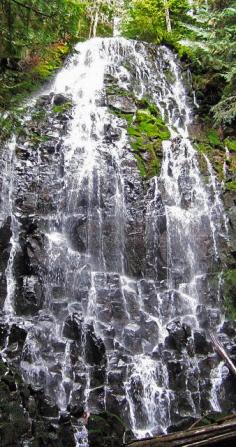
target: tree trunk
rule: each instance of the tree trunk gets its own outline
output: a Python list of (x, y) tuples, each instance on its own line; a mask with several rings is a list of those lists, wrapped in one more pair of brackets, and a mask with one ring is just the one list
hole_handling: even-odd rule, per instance
[(212, 446), (223, 445), (227, 447), (228, 440), (231, 446), (232, 444), (232, 440), (236, 438), (236, 414), (220, 420), (213, 424), (202, 427), (191, 428), (185, 431), (175, 433), (167, 435), (163, 435), (152, 438), (134, 441), (129, 444), (132, 447), (197, 447)]
[(100, 1), (98, 1), (96, 7), (94, 19), (93, 24), (93, 37), (96, 37), (97, 31), (97, 29), (99, 17)]
[(170, 17), (170, 13), (167, 0), (164, 0), (165, 16), (166, 22), (167, 32), (172, 32), (172, 29)]
[(9, 57), (13, 56), (13, 34), (14, 18), (12, 12), (11, 0), (5, 0), (3, 3), (3, 7), (5, 11), (7, 24), (7, 52)]

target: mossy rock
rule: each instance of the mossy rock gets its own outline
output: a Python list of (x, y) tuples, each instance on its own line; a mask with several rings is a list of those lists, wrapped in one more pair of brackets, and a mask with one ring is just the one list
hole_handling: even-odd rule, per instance
[(175, 74), (173, 72), (170, 68), (166, 68), (165, 70), (164, 68), (165, 77), (167, 81), (171, 84), (173, 84), (176, 80)]
[(53, 113), (58, 114), (66, 112), (66, 111), (71, 109), (72, 107), (72, 103), (69, 101), (68, 101), (64, 103), (59, 105), (54, 105), (52, 108)]
[(124, 113), (117, 109), (111, 108), (110, 109), (114, 115), (118, 116), (117, 117), (127, 121), (127, 124), (130, 125), (131, 125), (134, 119), (134, 114), (128, 113)]
[(232, 269), (227, 271), (226, 271), (224, 275), (224, 303), (226, 314), (227, 317), (232, 320), (236, 319), (236, 269)]
[(225, 187), (226, 190), (229, 190), (236, 191), (236, 181), (228, 181), (230, 182), (226, 182)]
[(159, 110), (155, 104), (151, 102), (148, 97), (144, 97), (141, 99), (135, 98), (134, 93), (121, 88), (111, 80), (112, 84), (106, 87), (106, 93), (109, 95), (113, 94), (126, 97), (133, 101), (137, 108), (136, 113), (125, 113), (115, 108), (110, 105), (110, 109), (113, 114), (126, 121), (127, 125), (127, 132), (130, 138), (130, 143), (137, 162), (137, 164), (140, 174), (144, 178), (149, 178), (160, 174), (162, 153), (162, 141), (169, 139), (171, 135), (169, 130), (162, 118)]
[(197, 144), (197, 150), (202, 153), (204, 154), (208, 154), (212, 152), (213, 149), (210, 144), (202, 142)]
[(120, 87), (119, 85), (113, 83), (110, 85), (106, 86), (106, 94), (109, 95), (116, 95), (120, 96), (127, 97), (134, 99), (134, 95), (130, 91), (126, 90), (125, 89)]
[(107, 412), (105, 412), (98, 415), (92, 414), (89, 419), (88, 427), (89, 441), (89, 445), (92, 447), (102, 446), (107, 447), (120, 447), (122, 444), (124, 435), (127, 431), (126, 425), (120, 417), (115, 414)]
[[(161, 166), (161, 153), (162, 141), (170, 138), (170, 132), (160, 116), (155, 105), (150, 104), (146, 109), (138, 110), (131, 126), (128, 127), (128, 133), (131, 137), (131, 145), (134, 151), (140, 173), (142, 177), (150, 178), (156, 175), (159, 175)], [(145, 99), (141, 104), (142, 107), (147, 105), (147, 100)]]
[(218, 180), (220, 183), (224, 178), (224, 168), (225, 156), (225, 152), (226, 151), (222, 152), (220, 147), (219, 146), (215, 147), (208, 142), (201, 142), (196, 145), (197, 152), (198, 151), (200, 156), (199, 159), (199, 163), (200, 169), (201, 171), (204, 175), (209, 174), (208, 171), (206, 160), (205, 161), (204, 155), (206, 155), (212, 165)]
[(232, 138), (227, 138), (224, 141), (224, 145), (230, 150), (228, 151), (236, 152), (236, 139)]
[(217, 132), (214, 130), (210, 130), (207, 134), (207, 136), (209, 143), (213, 146), (221, 146), (222, 143)]
[(167, 127), (160, 117), (157, 117), (152, 114), (149, 109), (145, 109), (147, 110), (138, 110), (136, 116), (133, 127), (136, 131), (138, 133), (143, 135), (143, 134), (150, 138), (159, 138), (162, 140), (166, 140), (170, 138), (170, 133)]
[(47, 116), (47, 115), (46, 111), (42, 110), (38, 110), (33, 113), (31, 117), (33, 121), (37, 121), (35, 122), (39, 123), (45, 120)]
[(39, 62), (34, 65), (32, 69), (23, 71), (15, 71), (11, 69), (7, 69), (1, 76), (0, 91), (0, 110), (6, 111), (7, 110), (12, 110), (19, 104), (24, 102), (30, 94), (38, 90), (42, 84), (50, 78), (60, 67), (63, 61), (71, 49), (68, 44), (57, 43), (45, 48), (38, 56)]

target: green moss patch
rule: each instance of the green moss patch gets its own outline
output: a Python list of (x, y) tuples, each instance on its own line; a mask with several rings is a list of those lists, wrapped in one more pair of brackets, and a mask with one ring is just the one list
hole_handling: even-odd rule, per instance
[(28, 64), (23, 71), (16, 71), (8, 69), (1, 74), (0, 81), (0, 112), (6, 110), (13, 110), (21, 103), (26, 100), (29, 95), (39, 89), (41, 85), (51, 77), (61, 66), (70, 49), (69, 45), (60, 43), (49, 46), (44, 51), (40, 56), (30, 58), (27, 64)]
[(225, 272), (224, 279), (224, 303), (226, 315), (229, 319), (234, 320), (236, 319), (236, 269), (232, 269)]
[[(236, 166), (236, 138), (229, 137), (223, 140), (219, 131), (208, 127), (208, 125), (198, 124), (192, 126), (190, 129), (190, 134), (194, 144), (199, 154), (199, 164), (201, 172), (206, 176), (209, 175), (206, 161), (203, 155), (207, 156), (212, 165), (219, 182), (225, 181), (225, 176), (224, 167), (226, 162), (227, 177), (228, 181), (225, 185), (226, 190), (235, 190), (236, 188), (235, 182)], [(226, 157), (226, 146), (230, 152), (230, 157)]]
[[(41, 85), (51, 77), (62, 64), (63, 60), (69, 52), (69, 46), (65, 44), (55, 44), (46, 49), (43, 54), (34, 61), (33, 65), (23, 71), (15, 71), (8, 69), (1, 75), (0, 82), (0, 123), (1, 131), (0, 142), (3, 142), (10, 138), (13, 133), (20, 134), (22, 126), (22, 119), (26, 111), (24, 107), (19, 107), (19, 104), (24, 103), (29, 96), (31, 94), (39, 89)], [(45, 118), (46, 114), (44, 111), (36, 111), (32, 117), (33, 120), (39, 122)], [(54, 110), (55, 113), (60, 113), (62, 110)], [(63, 105), (65, 107), (72, 107), (69, 104)], [(8, 111), (6, 115), (6, 110)]]
[(230, 150), (228, 151), (236, 152), (236, 139), (232, 138), (227, 138), (224, 141), (224, 145)]
[(112, 413), (105, 412), (98, 415), (92, 414), (89, 419), (88, 426), (89, 444), (94, 445), (98, 445), (109, 446), (111, 445), (116, 446), (121, 445), (123, 440), (124, 434), (126, 434), (126, 440), (131, 440), (131, 434), (127, 428), (125, 422), (118, 416)]
[(236, 181), (230, 181), (225, 184), (225, 189), (227, 190), (231, 190), (236, 191)]
[(134, 101), (137, 108), (137, 113), (125, 113), (112, 107), (109, 107), (115, 115), (123, 119), (127, 122), (127, 132), (129, 136), (132, 150), (135, 156), (140, 173), (143, 178), (150, 178), (160, 173), (162, 154), (162, 141), (170, 139), (170, 132), (164, 122), (156, 105), (150, 102), (148, 98), (136, 99), (133, 94), (121, 88), (115, 84), (111, 84), (106, 89), (107, 94), (116, 94), (120, 96), (128, 97)]
[(214, 130), (212, 130), (208, 132), (207, 136), (209, 143), (213, 146), (221, 146), (222, 144), (222, 143), (219, 137), (217, 132)]
[[(221, 146), (217, 144), (217, 146), (206, 141), (207, 142), (201, 142), (196, 145), (196, 147), (198, 151), (200, 156), (199, 158), (199, 162), (200, 168), (202, 173), (207, 174), (208, 172), (207, 165), (206, 161), (204, 157), (204, 153), (207, 156), (213, 167), (219, 181), (221, 182), (224, 178), (224, 170), (225, 154), (225, 150), (222, 150)], [(215, 144), (217, 140), (216, 138), (215, 142)]]
[(57, 114), (59, 114), (71, 109), (72, 108), (72, 104), (69, 100), (68, 102), (66, 102), (62, 104), (58, 105), (54, 105), (52, 109), (53, 112)]
[[(128, 135), (129, 133), (132, 148), (135, 154), (140, 174), (144, 177), (150, 178), (160, 173), (162, 150), (162, 141), (170, 139), (170, 133), (167, 127), (163, 121), (155, 105), (151, 104), (147, 108), (138, 110), (134, 119), (128, 129)], [(143, 107), (143, 101), (139, 106)]]

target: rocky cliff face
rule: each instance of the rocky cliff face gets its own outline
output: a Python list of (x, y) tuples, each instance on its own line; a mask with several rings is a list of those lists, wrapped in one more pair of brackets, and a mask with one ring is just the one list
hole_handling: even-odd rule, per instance
[[(224, 320), (222, 291), (225, 256), (228, 251), (228, 225), (216, 178), (208, 159), (206, 177), (200, 175), (198, 156), (187, 131), (191, 121), (190, 98), (186, 95), (178, 62), (168, 49), (117, 39), (97, 39), (78, 45), (76, 53), (58, 76), (50, 90), (34, 99), (25, 109), (20, 131), (1, 152), (1, 279), (0, 295), (1, 309), (1, 369), (3, 402), (10, 402), (0, 424), (1, 446), (78, 446), (87, 442), (84, 424), (86, 413), (91, 412), (88, 425), (90, 445), (120, 445), (122, 440), (182, 427), (206, 412), (232, 411), (235, 407), (236, 397), (232, 391), (233, 379), (214, 353), (208, 338), (208, 330), (216, 331), (234, 359), (236, 334), (234, 324)], [(233, 236), (233, 197), (227, 195), (230, 211), (230, 223)], [(10, 424), (19, 421), (19, 432), (12, 438)], [(17, 416), (12, 409), (12, 402), (16, 402)], [(234, 265), (232, 248), (230, 262)]]

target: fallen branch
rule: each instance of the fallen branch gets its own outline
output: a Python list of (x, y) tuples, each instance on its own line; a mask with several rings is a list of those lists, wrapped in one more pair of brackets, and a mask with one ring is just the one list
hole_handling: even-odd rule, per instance
[(129, 444), (133, 447), (195, 447), (214, 446), (218, 444), (223, 443), (221, 445), (227, 446), (227, 440), (236, 439), (236, 415), (232, 415), (232, 416), (225, 418), (207, 426), (200, 427), (167, 435), (163, 435), (152, 438), (145, 439), (134, 441)]
[(216, 351), (225, 362), (229, 370), (236, 376), (236, 367), (229, 357), (225, 350), (223, 346), (218, 339), (214, 334), (211, 333), (209, 334)]

